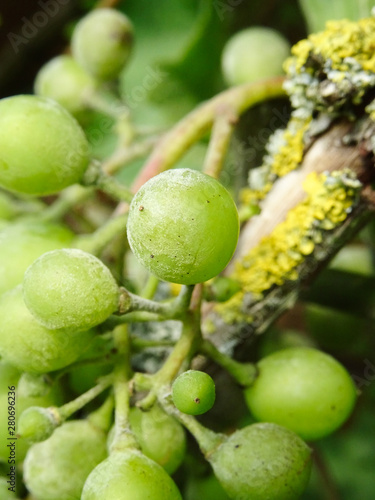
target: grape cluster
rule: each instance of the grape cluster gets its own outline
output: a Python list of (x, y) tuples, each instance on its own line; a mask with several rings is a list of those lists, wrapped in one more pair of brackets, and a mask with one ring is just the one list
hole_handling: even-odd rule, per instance
[[(30, 499), (40, 500), (183, 500), (180, 491), (187, 490), (187, 498), (203, 498), (212, 486), (217, 500), (298, 500), (308, 485), (313, 457), (307, 442), (329, 436), (349, 418), (357, 399), (356, 389), (346, 369), (329, 355), (312, 348), (283, 349), (254, 363), (240, 363), (218, 348), (208, 335), (218, 326), (208, 320), (201, 329), (203, 315), (217, 312), (217, 302), (238, 304), (245, 295), (238, 280), (228, 275), (228, 265), (235, 253), (240, 231), (240, 217), (232, 195), (217, 178), (192, 168), (172, 168), (159, 173), (166, 166), (153, 156), (151, 176), (134, 194), (93, 156), (84, 128), (91, 109), (108, 112), (115, 125), (121, 155), (133, 136), (141, 133), (125, 113), (119, 113), (119, 80), (132, 52), (133, 25), (125, 15), (112, 8), (95, 9), (77, 23), (72, 36), (71, 55), (56, 56), (41, 68), (34, 83), (35, 95), (19, 95), (0, 100), (0, 353), (0, 405), (6, 408), (8, 387), (17, 387), (17, 462)], [(246, 83), (262, 77), (278, 75), (289, 47), (280, 35), (269, 29), (252, 28), (233, 37), (223, 52), (223, 71), (228, 84)], [(196, 416), (204, 415), (202, 422), (214, 417), (219, 401), (220, 383), (203, 371), (206, 355), (236, 379), (255, 423), (224, 434), (207, 429)], [(207, 481), (184, 480), (176, 471), (187, 470), (193, 461), (185, 428), (195, 437), (209, 470)], [(7, 461), (6, 413), (0, 415), (0, 463)], [(252, 67), (260, 56), (259, 46), (272, 45), (263, 72)], [(4, 479), (0, 477), (0, 497), (8, 500)], [(238, 320), (221, 317), (220, 328)], [(141, 270), (136, 280), (132, 278), (133, 267)]]

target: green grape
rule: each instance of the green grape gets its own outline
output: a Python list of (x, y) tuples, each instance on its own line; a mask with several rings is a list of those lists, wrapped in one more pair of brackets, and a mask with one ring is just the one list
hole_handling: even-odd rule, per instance
[(188, 169), (178, 169), (165, 171), (151, 179), (143, 185), (134, 197), (130, 207), (128, 223), (128, 238), (132, 251), (145, 267), (162, 280), (184, 284), (193, 284), (203, 282), (217, 275), (225, 268), (233, 254), (238, 240), (239, 228), (238, 214), (233, 200), (227, 190), (215, 179), (200, 172)]
[[(136, 407), (131, 407), (129, 418), (131, 428), (141, 449), (142, 453), (163, 467), (168, 474), (172, 475), (178, 468), (181, 464), (184, 458), (186, 449), (186, 437), (184, 429), (178, 421), (163, 411), (156, 403), (149, 411), (143, 411)], [(108, 448), (112, 443), (114, 435), (114, 426), (108, 436)]]
[(199, 415), (204, 413), (211, 409), (215, 401), (215, 386), (214, 382), (210, 376), (204, 372), (193, 370), (188, 370), (177, 377), (172, 386), (172, 396), (175, 406), (183, 413), (194, 415)]
[(287, 429), (271, 423), (261, 424), (257, 423), (246, 427), (234, 433), (212, 452), (208, 459), (212, 466), (216, 476), (231, 499), (236, 500), (298, 500), (309, 482), (311, 467), (311, 450), (296, 434)]
[(0, 324), (0, 355), (7, 362), (24, 371), (37, 374), (50, 372), (67, 366), (77, 359), (88, 347), (94, 332), (88, 331), (74, 334), (66, 330), (50, 330), (41, 325), (30, 312), (23, 301), (22, 286), (20, 285), (14, 289), (7, 292), (0, 297), (0, 316), (2, 320)]
[(18, 420), (17, 433), (22, 438), (30, 444), (48, 439), (58, 425), (58, 416), (52, 408), (45, 408), (36, 406), (32, 406), (23, 411)]
[(222, 70), (224, 78), (228, 85), (238, 85), (276, 76), (283, 74), (283, 62), (289, 56), (290, 48), (288, 41), (284, 38), (282, 34), (273, 29), (264, 27), (252, 27), (243, 30), (237, 33), (229, 39), (224, 48), (222, 55)]
[[(8, 391), (8, 387), (14, 386), (16, 391), (16, 410), (15, 419), (17, 432), (19, 416), (30, 406), (41, 406), (45, 407), (62, 404), (60, 386), (55, 386), (46, 394), (40, 397), (33, 397), (24, 393), (19, 383), (20, 373), (16, 368), (2, 360), (0, 362), (0, 408), (6, 408), (9, 406)], [(9, 453), (9, 448), (7, 447), (9, 434), (8, 431), (8, 415), (6, 411), (0, 411), (0, 462), (8, 463)], [(16, 463), (22, 462), (30, 445), (22, 438), (18, 438), (16, 444)]]
[(6, 291), (11, 289), (22, 282), (25, 271), (39, 256), (46, 252), (59, 248), (64, 248), (69, 247), (73, 239), (73, 234), (69, 229), (57, 224), (44, 222), (33, 222), (21, 222), (8, 226), (0, 232), (0, 295)]
[(11, 191), (34, 195), (46, 195), (54, 193), (80, 181), (89, 163), (89, 146), (83, 131), (77, 122), (68, 111), (53, 100), (38, 96), (28, 95), (19, 95), (0, 100), (0, 185)]
[(348, 417), (353, 409), (356, 399), (356, 388), (349, 374), (342, 365), (330, 356), (313, 348), (300, 347), (281, 350), (264, 358), (258, 363), (259, 374), (254, 384), (245, 390), (246, 401), (254, 417), (260, 421), (274, 422), (292, 430), (307, 440), (315, 440), (329, 435), (342, 425)]
[(181, 496), (175, 484), (171, 478), (162, 467), (144, 455), (140, 451), (133, 449), (128, 449), (121, 452), (120, 451), (112, 453), (109, 457), (94, 469), (86, 481), (82, 494), (81, 500), (177, 500), (182, 500)]
[(132, 45), (133, 35), (133, 28), (131, 23), (125, 15), (118, 11), (108, 8), (100, 8), (92, 11), (79, 21), (73, 33), (72, 42), (72, 52), (74, 57), (81, 66), (89, 73), (99, 80), (110, 80), (116, 78), (125, 65), (129, 57)]
[(85, 330), (101, 323), (109, 317), (118, 308), (118, 287), (109, 269), (97, 258), (90, 254), (78, 249), (59, 249), (45, 253), (34, 262), (25, 272), (23, 284), (25, 304), (39, 322), (48, 328), (53, 329), (69, 328), (77, 330)]
[(45, 97), (53, 99), (73, 114), (77, 114), (87, 108), (85, 104), (85, 98), (94, 91), (96, 84), (94, 79), (84, 71), (72, 57), (68, 55), (61, 55), (52, 59), (43, 66), (36, 77), (34, 88), (36, 94)]
[(72, 420), (57, 428), (49, 439), (31, 446), (24, 462), (24, 473), (25, 483), (29, 491), (39, 500), (80, 500), (83, 486), (90, 473), (106, 456), (106, 440), (104, 432), (95, 427), (86, 420)]

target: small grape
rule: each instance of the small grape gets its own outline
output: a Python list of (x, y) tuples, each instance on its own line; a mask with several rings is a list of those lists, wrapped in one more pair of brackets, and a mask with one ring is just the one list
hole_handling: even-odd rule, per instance
[(240, 31), (230, 38), (224, 48), (222, 56), (222, 70), (224, 78), (228, 85), (236, 85), (253, 82), (262, 79), (277, 76), (283, 74), (283, 62), (289, 56), (290, 50), (290, 43), (284, 38), (282, 34), (273, 29), (264, 27), (252, 27)]
[(74, 361), (88, 348), (94, 332), (89, 331), (73, 334), (66, 330), (50, 330), (41, 325), (30, 312), (23, 301), (22, 286), (20, 285), (14, 289), (7, 292), (0, 297), (0, 316), (2, 320), (0, 324), (0, 355), (8, 362), (21, 370), (37, 374), (50, 372), (69, 365)]
[[(163, 467), (168, 474), (172, 475), (178, 468), (181, 464), (184, 458), (186, 449), (186, 437), (184, 429), (178, 421), (163, 411), (156, 403), (149, 411), (143, 411), (136, 407), (131, 407), (129, 418), (131, 428), (141, 449), (142, 453)], [(108, 447), (110, 448), (114, 435), (114, 426), (110, 432), (108, 438)]]
[(11, 191), (34, 195), (46, 195), (54, 193), (80, 181), (89, 163), (89, 146), (83, 131), (77, 122), (69, 112), (53, 100), (38, 96), (30, 95), (18, 95), (0, 100), (0, 185)]
[(67, 228), (58, 224), (43, 222), (32, 222), (19, 222), (11, 225), (4, 229), (0, 233), (0, 295), (6, 291), (11, 289), (22, 282), (25, 271), (39, 256), (48, 251), (59, 248), (64, 248), (69, 247), (73, 239), (73, 233)]
[(71, 113), (76, 114), (86, 109), (85, 98), (93, 92), (96, 86), (95, 80), (83, 70), (71, 56), (67, 55), (61, 55), (52, 59), (43, 66), (36, 77), (34, 88), (36, 94), (45, 97), (50, 98), (56, 101)]
[(39, 322), (51, 329), (68, 328), (78, 330), (85, 330), (101, 323), (109, 317), (118, 307), (118, 287), (109, 269), (97, 258), (90, 254), (78, 249), (59, 249), (44, 254), (35, 261), (25, 272), (23, 285), (24, 289), (24, 298), (26, 305)]
[(127, 17), (119, 11), (108, 8), (100, 8), (92, 11), (79, 21), (73, 33), (72, 42), (72, 52), (74, 57), (85, 70), (99, 80), (110, 80), (116, 78), (125, 65), (129, 57), (132, 45), (133, 37), (133, 28), (131, 23)]
[(271, 423), (261, 424), (257, 423), (246, 427), (235, 432), (217, 448), (213, 452), (208, 458), (216, 476), (231, 499), (236, 500), (263, 500), (267, 499), (278, 500), (298, 500), (309, 482), (311, 467), (311, 450), (296, 434), (287, 429)]
[(24, 372), (21, 376), (18, 385), (18, 390), (22, 391), (25, 395), (33, 397), (37, 397), (46, 395), (51, 389), (51, 381), (45, 375), (37, 374), (33, 374)]
[(304, 439), (309, 440), (319, 439), (332, 433), (345, 422), (353, 409), (356, 399), (356, 388), (349, 374), (342, 365), (332, 357), (316, 349), (305, 347), (295, 347), (281, 350), (262, 359), (258, 364), (259, 374), (253, 385), (245, 389), (245, 398), (251, 412), (257, 420), (277, 423), (294, 431)]
[(114, 452), (105, 460), (94, 469), (88, 478), (84, 486), (81, 500), (146, 500), (182, 500), (181, 496), (175, 484), (171, 478), (162, 467), (141, 453), (140, 451), (132, 449), (128, 449), (124, 451)]
[(199, 415), (204, 413), (211, 409), (215, 401), (215, 385), (213, 380), (207, 373), (195, 370), (188, 370), (177, 377), (172, 386), (172, 396), (175, 406), (183, 413), (194, 415)]
[(18, 420), (17, 432), (20, 437), (24, 439), (29, 443), (34, 443), (48, 439), (59, 424), (58, 416), (52, 408), (47, 408), (32, 406), (22, 412)]
[(80, 500), (83, 486), (89, 474), (106, 456), (106, 441), (105, 434), (85, 420), (72, 420), (57, 428), (49, 439), (31, 446), (24, 462), (24, 473), (25, 483), (30, 492), (39, 500)]
[(164, 172), (151, 179), (143, 185), (134, 197), (130, 207), (128, 223), (128, 238), (132, 251), (145, 267), (162, 280), (183, 284), (193, 284), (203, 282), (217, 275), (226, 267), (234, 252), (237, 243), (239, 231), (239, 223), (237, 210), (233, 200), (227, 190), (215, 179), (200, 172), (188, 169), (176, 169)]

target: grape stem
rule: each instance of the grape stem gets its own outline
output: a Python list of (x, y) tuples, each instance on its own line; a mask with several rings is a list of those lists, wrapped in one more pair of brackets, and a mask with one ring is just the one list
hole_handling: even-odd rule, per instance
[(232, 134), (238, 121), (238, 115), (233, 107), (227, 104), (223, 104), (222, 106), (218, 106), (216, 110), (216, 117), (214, 122), (210, 140), (204, 163), (203, 172), (215, 178), (219, 178), (223, 165)]
[(103, 191), (111, 197), (122, 202), (130, 203), (133, 197), (133, 193), (128, 188), (122, 184), (115, 178), (108, 175), (102, 170), (99, 162), (93, 160), (86, 171), (81, 182), (85, 186), (93, 186)]
[(166, 412), (174, 417), (193, 435), (206, 458), (208, 459), (211, 454), (225, 441), (226, 437), (225, 434), (217, 433), (203, 426), (196, 418), (191, 415), (185, 414), (179, 411), (172, 402), (170, 390), (159, 396), (159, 402)]
[(92, 233), (87, 235), (81, 235), (75, 238), (72, 245), (74, 248), (78, 248), (94, 255), (98, 256), (111, 241), (117, 236), (126, 232), (127, 214), (121, 214), (112, 217), (102, 226)]
[(150, 153), (153, 147), (157, 144), (160, 139), (160, 135), (154, 135), (145, 139), (136, 141), (127, 146), (121, 145), (115, 150), (111, 156), (102, 163), (102, 169), (106, 174), (111, 175), (115, 173), (123, 167), (135, 160), (143, 157)]
[(129, 419), (130, 401), (129, 403), (130, 394), (128, 382), (132, 375), (132, 371), (130, 365), (130, 342), (127, 325), (120, 325), (114, 329), (113, 335), (114, 335), (115, 346), (120, 356), (115, 366), (114, 375), (115, 418), (115, 432), (113, 441), (110, 449), (110, 453), (121, 451), (128, 448), (139, 448), (134, 436), (130, 428)]
[(200, 350), (201, 353), (207, 356), (223, 368), (235, 379), (237, 383), (244, 387), (252, 385), (256, 379), (258, 371), (255, 364), (251, 363), (241, 363), (235, 360), (223, 353), (210, 341), (204, 338), (201, 343)]
[(104, 432), (108, 432), (110, 428), (112, 421), (112, 417), (114, 406), (114, 398), (112, 393), (108, 395), (108, 396), (100, 407), (89, 415), (87, 419), (96, 427), (104, 431)]
[[(163, 136), (151, 154), (145, 165), (133, 184), (132, 191), (135, 192), (149, 179), (174, 165), (187, 150), (193, 144), (206, 134), (223, 108), (231, 110), (232, 116), (240, 116), (244, 111), (261, 102), (286, 95), (283, 87), (284, 77), (277, 77), (239, 86), (225, 91), (199, 106), (185, 117), (173, 128)], [(228, 140), (228, 132), (222, 136)], [(220, 143), (225, 144), (225, 140), (221, 139)], [(214, 136), (220, 135), (217, 130)], [(217, 129), (223, 127), (218, 125)]]
[(122, 315), (137, 311), (147, 312), (157, 316), (161, 319), (181, 319), (185, 314), (189, 306), (195, 285), (188, 285), (182, 287), (180, 294), (173, 300), (168, 302), (162, 303), (151, 300), (137, 295), (130, 292), (124, 288), (121, 289), (118, 314)]
[(113, 375), (109, 374), (100, 378), (97, 385), (93, 387), (75, 399), (57, 409), (61, 421), (61, 423), (71, 416), (71, 415), (79, 410), (93, 400), (113, 383)]
[(194, 310), (189, 310), (185, 315), (183, 322), (183, 327), (181, 335), (174, 348), (165, 362), (158, 372), (150, 376), (151, 385), (151, 389), (149, 393), (144, 399), (136, 404), (144, 410), (149, 410), (155, 402), (159, 393), (165, 386), (169, 386), (178, 374), (183, 365), (189, 366), (191, 360), (198, 348), (201, 341), (200, 318), (199, 306)]

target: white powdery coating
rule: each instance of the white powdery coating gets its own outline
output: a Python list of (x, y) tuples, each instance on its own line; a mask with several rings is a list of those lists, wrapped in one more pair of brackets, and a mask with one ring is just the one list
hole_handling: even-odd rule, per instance
[(238, 237), (239, 229), (237, 209), (230, 195), (218, 181), (200, 172), (188, 169), (178, 169), (167, 171), (149, 180), (137, 193), (131, 203), (128, 222), (128, 238), (131, 249), (144, 266), (161, 279), (175, 283), (192, 284), (205, 281), (219, 274), (228, 263), (234, 252)]
[(73, 362), (88, 348), (93, 337), (92, 332), (82, 332), (74, 335), (64, 330), (50, 330), (41, 325), (32, 315), (24, 303), (22, 295), (22, 286), (20, 285), (1, 296), (0, 301), (0, 316), (2, 320), (0, 324), (0, 356), (9, 363), (23, 371), (34, 373), (45, 373), (65, 367)]
[(213, 452), (209, 459), (215, 474), (230, 497), (240, 500), (297, 500), (305, 489), (310, 476), (311, 462), (311, 449), (295, 434), (289, 430), (274, 424), (264, 423), (250, 425), (234, 433), (221, 445)]
[(80, 500), (83, 487), (86, 480), (91, 471), (107, 456), (105, 434), (84, 420), (68, 422), (57, 428), (49, 439), (40, 443), (33, 445), (28, 452), (24, 464), (24, 473), (26, 486), (38, 500)]
[(116, 282), (108, 268), (98, 259), (92, 255), (77, 249), (62, 249), (45, 253), (34, 262), (27, 270), (24, 276), (24, 299), (27, 306), (36, 318), (47, 327), (52, 329), (67, 328), (81, 330), (90, 328), (101, 323), (106, 319), (117, 309), (118, 301), (118, 288)]

